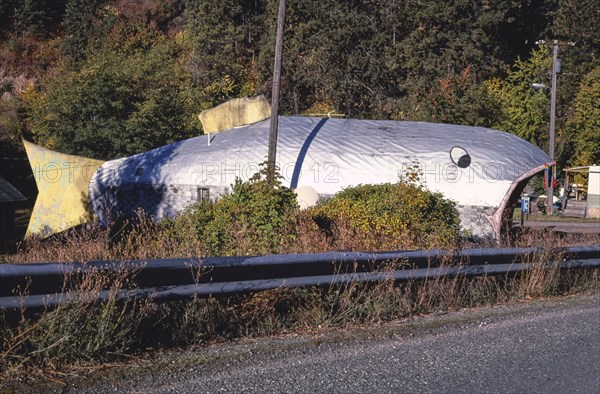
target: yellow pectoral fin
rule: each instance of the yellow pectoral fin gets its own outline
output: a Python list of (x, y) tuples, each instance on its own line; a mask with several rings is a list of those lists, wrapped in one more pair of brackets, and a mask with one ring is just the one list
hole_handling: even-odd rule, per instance
[(34, 235), (45, 237), (65, 230), (72, 227), (91, 221), (92, 217), (88, 194), (90, 180), (97, 169), (104, 163), (103, 161), (56, 152), (26, 141), (23, 141), (38, 189), (38, 194), (27, 230), (26, 237)]

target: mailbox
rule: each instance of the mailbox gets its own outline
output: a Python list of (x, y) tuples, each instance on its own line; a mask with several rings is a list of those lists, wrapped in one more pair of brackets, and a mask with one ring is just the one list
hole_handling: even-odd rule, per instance
[(530, 197), (528, 196), (523, 196), (521, 199), (521, 210), (523, 214), (529, 214), (530, 212)]

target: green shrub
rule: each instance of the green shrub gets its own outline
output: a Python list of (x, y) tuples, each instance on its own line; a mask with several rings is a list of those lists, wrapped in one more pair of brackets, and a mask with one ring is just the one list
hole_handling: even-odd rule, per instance
[(176, 218), (163, 224), (165, 230), (183, 241), (192, 237), (198, 238), (205, 246), (207, 255), (246, 255), (275, 253), (280, 251), (280, 247), (285, 241), (286, 237), (295, 237), (287, 225), (298, 208), (295, 193), (290, 189), (282, 186), (279, 181), (273, 183), (267, 182), (264, 171), (257, 174), (246, 183), (238, 179), (232, 187), (232, 193), (221, 198), (215, 202), (207, 201), (193, 205)]
[[(202, 255), (249, 255), (330, 250), (337, 249), (374, 251), (379, 250), (449, 248), (456, 246), (460, 238), (458, 212), (453, 202), (443, 198), (441, 194), (428, 191), (410, 173), (396, 184), (364, 185), (348, 188), (306, 212), (299, 214), (295, 193), (277, 182), (273, 185), (268, 182), (263, 171), (247, 182), (237, 180), (233, 186), (233, 192), (214, 202), (206, 201), (194, 205), (172, 220), (161, 223), (162, 234), (178, 244), (202, 243)], [(303, 250), (297, 250), (296, 244), (301, 245)]]
[[(347, 188), (312, 209), (313, 215), (322, 228), (334, 235), (345, 234), (355, 240), (350, 244), (357, 245), (356, 240), (364, 240), (361, 247), (371, 249), (388, 250), (392, 249), (454, 247), (459, 239), (459, 216), (454, 202), (446, 199), (439, 193), (432, 193), (421, 186), (409, 181), (401, 181), (393, 184), (363, 185)], [(340, 231), (343, 226), (346, 231)]]

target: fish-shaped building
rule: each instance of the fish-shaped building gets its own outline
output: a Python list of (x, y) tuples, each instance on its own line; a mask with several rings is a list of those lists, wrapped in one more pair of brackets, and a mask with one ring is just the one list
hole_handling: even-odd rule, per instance
[[(402, 121), (368, 120), (291, 116), (280, 116), (276, 162), (284, 185), (296, 190), (301, 206), (308, 206), (349, 186), (393, 182), (410, 172), (419, 172), (424, 186), (456, 202), (460, 215), (462, 228), (475, 236), (499, 238), (505, 212), (518, 198), (528, 180), (551, 164), (551, 158), (539, 148), (512, 134), (482, 127)], [(246, 125), (248, 119), (236, 120), (217, 127), (218, 132), (191, 138), (128, 157), (104, 162), (56, 153), (29, 143), (26, 147), (40, 192), (28, 230), (29, 234), (52, 234), (95, 218), (105, 225), (119, 215), (130, 215), (140, 208), (156, 220), (174, 216), (190, 205), (206, 199), (215, 199), (229, 192), (237, 177), (246, 181), (258, 171), (267, 158), (270, 120), (266, 118)]]

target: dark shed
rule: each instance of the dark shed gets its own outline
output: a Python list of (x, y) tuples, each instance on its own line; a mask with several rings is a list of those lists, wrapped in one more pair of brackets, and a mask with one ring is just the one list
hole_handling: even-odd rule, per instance
[(11, 184), (3, 177), (0, 174), (0, 241), (11, 240), (15, 239), (15, 209), (19, 204), (27, 199)]

